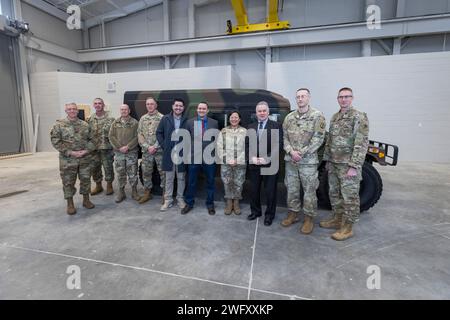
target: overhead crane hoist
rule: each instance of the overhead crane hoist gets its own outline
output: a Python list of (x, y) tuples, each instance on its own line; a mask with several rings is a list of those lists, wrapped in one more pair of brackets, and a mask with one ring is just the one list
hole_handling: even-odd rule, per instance
[(253, 32), (266, 31), (289, 29), (290, 25), (289, 21), (279, 21), (278, 12), (278, 0), (268, 0), (268, 15), (265, 23), (249, 24), (247, 14), (244, 3), (243, 4), (244, 0), (230, 0), (236, 17), (237, 25), (233, 26), (230, 20), (227, 21), (227, 28), (228, 26), (227, 34), (236, 34)]

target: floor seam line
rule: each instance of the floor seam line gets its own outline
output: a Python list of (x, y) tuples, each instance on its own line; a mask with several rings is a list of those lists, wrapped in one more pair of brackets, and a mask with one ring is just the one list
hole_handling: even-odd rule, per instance
[(88, 258), (58, 253), (42, 250), (28, 248), (17, 246), (6, 245), (2, 245), (2, 247), (16, 249), (38, 253), (68, 258), (85, 261), (126, 268), (129, 269), (144, 271), (169, 276), (190, 280), (200, 281), (203, 282), (225, 286), (241, 289), (248, 289), (248, 287), (215, 281), (191, 276), (187, 276), (169, 272), (167, 272), (151, 269), (144, 267), (139, 267), (117, 263)]
[[(82, 257), (76, 256), (60, 253), (43, 250), (22, 247), (13, 245), (1, 244), (1, 247), (15, 249), (37, 253), (50, 255), (62, 257), (84, 261), (98, 263), (118, 267), (135, 270), (142, 271), (159, 274), (167, 276), (189, 280), (204, 282), (212, 284), (235, 288), (240, 289), (246, 289), (249, 293), (251, 290), (255, 291), (265, 293), (292, 298), (296, 298), (306, 300), (310, 300), (310, 299), (294, 295), (287, 294), (271, 291), (261, 289), (251, 288), (250, 285), (248, 287), (225, 283), (212, 280), (204, 279), (196, 277), (180, 275), (180, 274), (173, 273), (156, 270), (151, 269), (143, 267), (139, 267), (117, 263)], [(255, 240), (256, 236), (257, 227), (255, 230)]]
[(250, 295), (252, 288), (253, 272), (254, 260), (256, 245), (257, 234), (259, 222), (259, 218), (257, 218), (254, 235), (254, 238), (252, 250), (252, 256), (250, 269), (250, 273), (248, 289), (247, 300), (250, 300)]

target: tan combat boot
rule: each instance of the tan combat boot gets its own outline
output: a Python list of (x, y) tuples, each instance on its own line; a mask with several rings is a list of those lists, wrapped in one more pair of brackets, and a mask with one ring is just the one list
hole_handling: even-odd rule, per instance
[(339, 230), (333, 234), (332, 234), (331, 238), (338, 241), (342, 241), (347, 239), (353, 236), (353, 233), (352, 228), (353, 224), (349, 222), (345, 222)]
[(133, 199), (137, 201), (141, 200), (140, 199), (140, 198), (137, 191), (137, 186), (133, 186), (135, 187), (132, 187), (132, 199)]
[(126, 195), (124, 189), (125, 188), (119, 188), (118, 194), (116, 195), (115, 202), (118, 203), (122, 202), (126, 197)]
[(226, 205), (224, 210), (224, 214), (226, 215), (230, 215), (232, 213), (233, 207), (233, 200), (231, 199), (226, 199)]
[(143, 196), (139, 199), (139, 204), (142, 204), (152, 199), (151, 190), (149, 189), (145, 189), (144, 192)]
[(233, 202), (233, 210), (236, 215), (240, 215), (241, 214), (241, 210), (239, 206), (239, 199), (234, 199)]
[(333, 217), (327, 220), (322, 221), (319, 223), (320, 227), (330, 229), (339, 229), (341, 228), (342, 220), (342, 214), (335, 214)]
[(112, 182), (107, 182), (106, 196), (107, 195), (112, 195), (114, 193), (113, 188)]
[(73, 199), (72, 197), (67, 199), (67, 213), (68, 215), (72, 215), (76, 214), (76, 210), (74, 204)]
[(96, 187), (91, 191), (91, 195), (95, 195), (101, 193), (103, 190), (102, 183), (100, 182), (96, 182)]
[(305, 219), (302, 227), (300, 230), (301, 233), (306, 234), (310, 234), (313, 230), (314, 225), (313, 220), (313, 219), (311, 216), (305, 215)]
[(95, 207), (95, 205), (90, 201), (89, 196), (88, 194), (84, 195), (83, 196), (83, 207), (88, 208), (86, 209), (91, 209)]
[(287, 216), (281, 223), (282, 226), (287, 227), (299, 221), (298, 215), (299, 214), (293, 211), (289, 211)]

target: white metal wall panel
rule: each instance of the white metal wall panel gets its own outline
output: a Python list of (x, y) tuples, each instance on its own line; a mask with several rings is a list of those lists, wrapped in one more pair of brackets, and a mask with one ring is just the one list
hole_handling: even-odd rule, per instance
[(346, 86), (353, 87), (355, 98), (354, 105), (362, 111), (367, 112), (370, 122), (370, 138), (399, 145), (400, 149), (400, 161), (423, 161), (450, 162), (450, 151), (448, 139), (450, 135), (450, 127), (448, 123), (450, 119), (448, 80), (450, 76), (450, 52), (418, 54), (375, 57), (277, 63), (270, 64), (268, 74), (268, 88), (290, 99), (292, 106), (296, 107), (294, 98), (296, 89), (306, 86), (312, 90), (312, 105), (323, 111), (329, 123), (332, 114), (339, 109), (336, 99), (338, 88)]

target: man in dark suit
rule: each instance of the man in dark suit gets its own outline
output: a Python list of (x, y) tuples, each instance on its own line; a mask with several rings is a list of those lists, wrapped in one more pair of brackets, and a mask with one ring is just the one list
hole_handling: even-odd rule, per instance
[[(214, 145), (215, 145), (218, 132), (218, 122), (211, 118), (207, 117), (208, 110), (208, 106), (207, 102), (200, 102), (197, 108), (197, 116), (188, 120), (184, 128), (188, 130), (191, 136), (191, 160), (188, 166), (188, 182), (185, 197), (186, 207), (180, 212), (184, 214), (188, 213), (194, 207), (198, 175), (201, 169), (206, 176), (207, 190), (206, 206), (210, 215), (215, 215), (214, 201), (215, 183), (215, 173), (216, 169), (215, 162)], [(206, 152), (203, 151), (207, 148)], [(212, 145), (208, 147), (211, 143)]]
[[(260, 196), (262, 183), (264, 183), (264, 194), (266, 199), (267, 205), (265, 213), (264, 225), (270, 226), (275, 216), (277, 200), (277, 182), (279, 166), (279, 154), (282, 147), (282, 143), (283, 139), (281, 125), (276, 122), (269, 119), (269, 106), (267, 102), (261, 100), (256, 107), (256, 116), (258, 121), (250, 124), (248, 127), (248, 132), (249, 136), (246, 143), (246, 147), (249, 163), (249, 177), (251, 185), (251, 214), (246, 218), (249, 220), (254, 220), (262, 215), (261, 201)], [(256, 137), (251, 135), (256, 131)]]
[(174, 165), (171, 156), (172, 150), (178, 142), (171, 140), (172, 133), (178, 130), (184, 126), (186, 119), (184, 116), (184, 100), (177, 98), (173, 100), (172, 113), (163, 116), (158, 126), (156, 133), (157, 140), (163, 151), (162, 162), (162, 169), (165, 173), (165, 179), (164, 202), (161, 207), (161, 211), (165, 211), (169, 208), (173, 206), (173, 193), (175, 176), (177, 179), (177, 199), (180, 209), (185, 208), (185, 203), (183, 198), (183, 194), (185, 187), (185, 164)]

